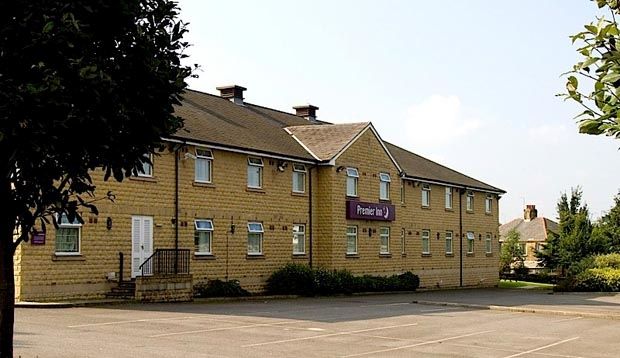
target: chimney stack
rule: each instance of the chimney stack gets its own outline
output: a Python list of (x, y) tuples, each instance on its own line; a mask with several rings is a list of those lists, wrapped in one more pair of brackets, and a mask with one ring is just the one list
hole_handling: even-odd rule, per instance
[(316, 121), (316, 111), (320, 108), (310, 104), (307, 104), (303, 105), (295, 106), (292, 108), (296, 110), (296, 115), (304, 118), (310, 121)]
[(220, 91), (220, 96), (223, 98), (228, 99), (234, 103), (238, 105), (243, 105), (243, 92), (247, 89), (241, 86), (235, 85), (230, 85), (226, 86), (222, 86), (215, 88)]
[(535, 207), (535, 205), (526, 205), (526, 207), (524, 210), (524, 220), (526, 221), (530, 221), (536, 218), (537, 216), (537, 210)]

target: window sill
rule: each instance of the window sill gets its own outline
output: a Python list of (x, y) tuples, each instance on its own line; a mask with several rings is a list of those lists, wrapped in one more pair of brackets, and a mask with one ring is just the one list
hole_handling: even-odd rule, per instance
[(265, 259), (265, 256), (262, 254), (246, 254), (246, 259), (251, 260), (260, 260)]
[(466, 253), (466, 256), (469, 257), (475, 257), (475, 254), (473, 253)]
[(474, 214), (474, 211), (472, 210), (466, 210), (466, 214)]
[(215, 188), (215, 186), (213, 183), (201, 182), (197, 182), (195, 181), (191, 184), (195, 187), (211, 188)]
[(421, 209), (426, 210), (431, 210), (431, 207), (430, 206), (426, 206), (422, 205), (421, 208)]
[(359, 198), (359, 196), (355, 195), (357, 196), (346, 195), (346, 199), (349, 200), (358, 200)]
[(138, 176), (131, 176), (130, 175), (129, 180), (136, 181), (149, 182), (156, 183), (157, 181), (158, 180), (154, 177)]
[(407, 256), (407, 254), (405, 253), (401, 253), (401, 257), (406, 258)]
[(381, 203), (390, 204), (393, 202), (389, 199), (381, 199), (380, 197), (379, 202)]
[(445, 208), (445, 211), (448, 212), (453, 212), (456, 211), (452, 208)]
[(78, 253), (74, 254), (68, 254), (56, 253), (52, 255), (52, 261), (86, 261), (85, 257)]
[(303, 253), (294, 253), (293, 255), (292, 253), (292, 258), (295, 259), (306, 259), (308, 258), (307, 254)]
[(291, 194), (293, 196), (302, 197), (306, 197), (308, 196), (306, 192), (296, 192), (292, 191)]
[(246, 187), (246, 192), (250, 192), (257, 193), (265, 194), (265, 190), (262, 188), (258, 188)]
[(488, 216), (493, 216), (493, 214), (489, 212), (485, 212), (485, 215)]
[(454, 257), (454, 253), (447, 253), (446, 252), (445, 257)]
[(422, 252), (421, 257), (425, 258), (429, 258), (433, 256), (432, 255), (431, 253), (423, 253)]
[(215, 260), (216, 258), (216, 256), (212, 254), (208, 254), (194, 253), (194, 259), (197, 260)]
[(379, 258), (392, 258), (392, 254), (390, 253), (380, 253), (379, 256)]
[(345, 256), (345, 258), (350, 259), (358, 259), (360, 258), (359, 254), (355, 253), (347, 253)]
[(488, 257), (493, 257), (493, 253), (486, 253), (485, 256)]

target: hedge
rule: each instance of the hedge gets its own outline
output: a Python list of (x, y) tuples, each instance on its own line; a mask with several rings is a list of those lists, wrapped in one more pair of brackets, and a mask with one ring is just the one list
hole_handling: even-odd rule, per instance
[(194, 285), (193, 289), (194, 293), (194, 297), (241, 297), (250, 296), (250, 293), (246, 290), (242, 288), (237, 280), (224, 281), (217, 279), (215, 280), (210, 280), (205, 283), (199, 283)]
[(323, 268), (313, 269), (306, 265), (290, 263), (275, 271), (268, 279), (266, 289), (268, 294), (292, 294), (308, 296), (321, 295), (348, 294), (359, 292), (413, 291), (419, 287), (419, 277), (408, 271), (400, 275), (382, 276), (373, 276), (369, 275), (355, 276), (348, 270), (330, 270)]
[(606, 268), (595, 268), (589, 269), (577, 275), (575, 279), (574, 288), (579, 291), (592, 291), (615, 292), (620, 292), (620, 269), (608, 267)]

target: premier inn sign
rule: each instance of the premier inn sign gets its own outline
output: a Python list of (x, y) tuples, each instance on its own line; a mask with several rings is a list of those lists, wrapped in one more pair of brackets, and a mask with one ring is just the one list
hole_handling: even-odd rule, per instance
[(346, 201), (346, 218), (349, 219), (374, 220), (379, 221), (391, 221), (395, 220), (395, 206), (390, 204), (378, 203), (371, 203), (355, 201)]

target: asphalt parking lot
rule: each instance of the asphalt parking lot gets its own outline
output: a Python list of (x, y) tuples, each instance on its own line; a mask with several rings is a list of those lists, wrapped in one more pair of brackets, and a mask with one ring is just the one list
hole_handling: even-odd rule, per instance
[[(618, 357), (620, 353), (620, 320), (613, 315), (620, 312), (620, 295), (548, 295), (538, 292), (517, 292), (490, 290), (463, 290), (431, 293), (248, 301), (216, 303), (160, 304), (121, 304), (96, 307), (17, 309), (15, 329), (15, 356), (28, 357), (506, 357)], [(509, 301), (506, 307), (539, 307), (540, 313), (531, 313), (469, 308), (465, 304), (503, 303), (499, 301)], [(440, 302), (460, 300), (463, 306), (442, 306)], [(609, 317), (593, 317), (586, 312), (610, 313)]]

